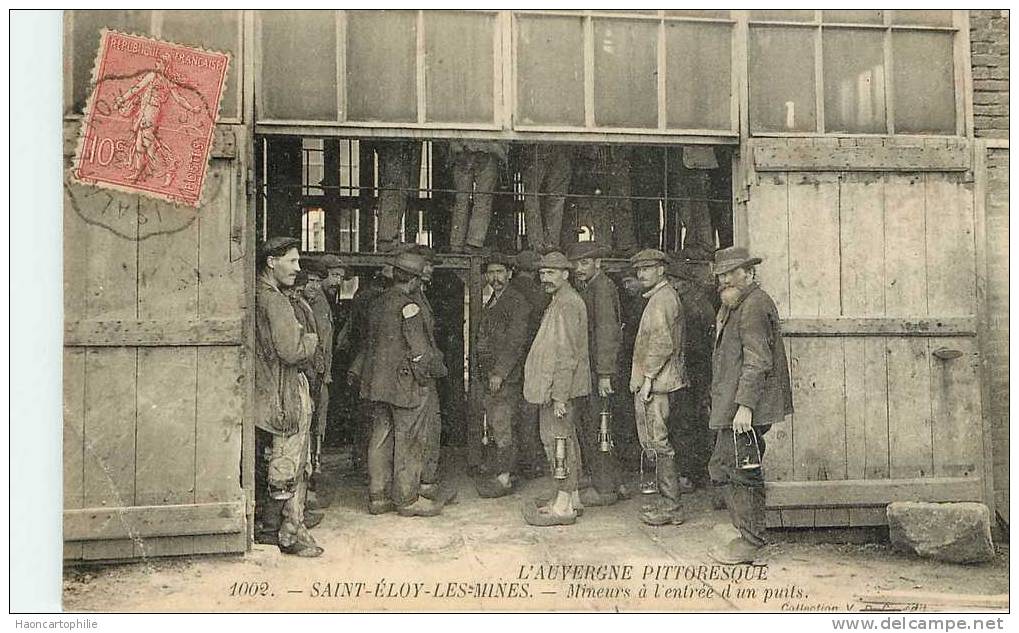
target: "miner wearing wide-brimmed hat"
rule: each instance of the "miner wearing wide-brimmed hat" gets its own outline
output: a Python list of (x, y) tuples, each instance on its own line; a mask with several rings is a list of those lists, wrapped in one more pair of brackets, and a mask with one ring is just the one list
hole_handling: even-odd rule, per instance
[(430, 340), (420, 306), (414, 298), (426, 266), (426, 259), (417, 253), (401, 252), (392, 261), (392, 285), (372, 305), (373, 318), (369, 322), (368, 342), (363, 354), (360, 384), (360, 396), (370, 404), (372, 429), (368, 450), (369, 492), (369, 512), (378, 514), (394, 510), (404, 516), (434, 516), (441, 512), (443, 502), (423, 497), (420, 489), (427, 421), (428, 392), (435, 378), (446, 374), (441, 355)]
[(301, 326), (287, 292), (293, 286), (300, 271), (299, 256), (300, 239), (275, 236), (264, 243), (258, 251), (258, 278), (256, 291), (255, 348), (256, 506), (256, 542), (277, 544), (283, 553), (305, 557), (320, 556), (324, 550), (315, 543), (304, 522), (312, 404), (307, 377), (301, 367), (312, 358), (318, 345), (318, 337)]
[[(516, 254), (513, 260), (513, 273), (508, 285), (527, 300), (529, 307), (527, 322), (527, 340), (526, 349), (530, 349), (531, 344), (536, 334), (545, 309), (551, 297), (543, 289), (538, 279), (538, 267), (541, 257), (535, 250), (526, 249)], [(539, 434), (538, 407), (521, 398), (514, 434), (517, 444), (517, 473), (529, 478), (536, 478), (545, 474), (547, 465)]]
[(629, 259), (638, 280), (645, 291), (642, 296), (647, 301), (640, 320), (634, 344), (629, 387), (634, 396), (635, 415), (639, 442), (645, 452), (654, 452), (655, 458), (657, 483), (660, 496), (657, 503), (646, 505), (641, 512), (641, 519), (644, 523), (657, 526), (682, 523), (684, 519), (681, 505), (678, 475), (674, 458), (675, 452), (669, 437), (667, 422), (670, 410), (670, 394), (688, 385), (683, 355), (683, 313), (678, 295), (666, 279), (665, 272), (670, 261), (662, 251), (646, 248)]
[(541, 258), (538, 268), (542, 286), (551, 297), (525, 361), (523, 393), (527, 401), (539, 406), (539, 422), (541, 438), (556, 486), (555, 497), (540, 505), (525, 503), (523, 516), (529, 524), (543, 526), (573, 524), (581, 507), (577, 482), (583, 466), (577, 437), (576, 418), (579, 409), (590, 392), (589, 355), (587, 336), (587, 311), (582, 299), (568, 282), (573, 265), (562, 252), (551, 252)]
[(772, 424), (782, 421), (793, 409), (790, 376), (782, 338), (779, 315), (774, 300), (757, 284), (755, 268), (762, 260), (749, 254), (746, 248), (735, 246), (715, 251), (713, 269), (721, 288), (722, 305), (717, 316), (712, 365), (710, 428), (718, 432), (709, 466), (710, 479), (721, 488), (733, 522), (741, 535), (728, 543), (714, 548), (708, 553), (717, 561), (730, 564), (752, 563), (765, 542), (765, 496), (763, 467), (741, 468), (736, 461), (734, 433), (754, 432), (762, 458), (765, 450), (764, 436)]
[(510, 286), (512, 259), (503, 253), (494, 253), (485, 261), (485, 278), (492, 291), (482, 310), (476, 342), (476, 354), (480, 383), (483, 394), (483, 417), (470, 425), (469, 440), (472, 448), (482, 462), (486, 462), (484, 445), (495, 447), (486, 463), (480, 463), (481, 471), (475, 481), (480, 496), (484, 498), (500, 497), (512, 492), (511, 474), (516, 470), (517, 440), (514, 431), (514, 423), (519, 411), (522, 392), (524, 360), (529, 347), (528, 321), (531, 308), (526, 298)]
[[(619, 292), (614, 282), (601, 269), (601, 260), (609, 254), (607, 248), (594, 240), (569, 244), (566, 254), (573, 265), (574, 283), (587, 308), (591, 387), (591, 392), (578, 417), (578, 432), (583, 462), (591, 477), (591, 486), (581, 490), (581, 499), (585, 506), (607, 506), (618, 502), (620, 479), (616, 456), (610, 451), (602, 451), (599, 440), (601, 411), (612, 411), (611, 401), (614, 391), (613, 381), (616, 377), (622, 335)], [(613, 429), (608, 429), (611, 437), (614, 433)]]

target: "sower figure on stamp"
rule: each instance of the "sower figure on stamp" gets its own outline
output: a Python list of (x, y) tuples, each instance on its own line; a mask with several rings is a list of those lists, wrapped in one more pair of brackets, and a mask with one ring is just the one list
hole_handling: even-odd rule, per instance
[(486, 498), (502, 497), (512, 492), (511, 473), (516, 469), (517, 441), (514, 432), (514, 422), (519, 412), (522, 397), (523, 365), (529, 342), (529, 320), (531, 307), (526, 298), (510, 285), (511, 261), (508, 256), (496, 252), (486, 262), (485, 278), (493, 291), (482, 311), (476, 345), (480, 380), (484, 395), (484, 409), (480, 432), (476, 429), (472, 440), (495, 446), (494, 461), (487, 474), (480, 475), (476, 481), (479, 496)]
[(412, 297), (420, 285), (426, 262), (423, 256), (405, 251), (394, 258), (392, 266), (393, 284), (371, 305), (376, 317), (370, 323), (368, 344), (363, 355), (361, 374), (361, 397), (371, 405), (372, 429), (368, 452), (369, 486), (369, 510), (373, 515), (395, 510), (405, 516), (434, 516), (440, 513), (443, 504), (420, 494), (421, 475), (426, 447), (428, 391), (437, 376), (446, 375), (440, 353), (431, 345), (421, 307)]
[(665, 277), (665, 270), (668, 263), (667, 256), (661, 251), (649, 249), (638, 252), (630, 260), (639, 282), (645, 290), (642, 296), (648, 300), (640, 320), (634, 346), (629, 387), (634, 396), (636, 425), (639, 441), (645, 455), (653, 454), (649, 461), (655, 464), (659, 500), (643, 507), (640, 516), (643, 523), (656, 526), (682, 523), (683, 519), (677, 470), (674, 458), (675, 452), (669, 438), (667, 423), (670, 407), (669, 394), (688, 386), (683, 355), (683, 314), (678, 296)]
[[(534, 250), (525, 250), (518, 253), (514, 259), (514, 267), (509, 286), (526, 299), (529, 307), (527, 322), (527, 336), (525, 350), (529, 350), (539, 327), (545, 308), (548, 304), (550, 297), (543, 289), (537, 278), (537, 269), (541, 258)], [(514, 432), (518, 448), (517, 473), (531, 479), (543, 476), (547, 470), (547, 465), (539, 434), (538, 407), (521, 397)]]
[(450, 158), (452, 165), (455, 191), (450, 233), (450, 249), (454, 252), (462, 252), (466, 246), (469, 251), (480, 252), (486, 240), (491, 214), (494, 191), (499, 181), (499, 170), (507, 161), (507, 148), (500, 143), (488, 141), (451, 141), (450, 146)]
[(601, 258), (608, 255), (608, 249), (593, 240), (571, 244), (566, 254), (573, 265), (575, 285), (585, 304), (587, 313), (591, 392), (578, 417), (578, 432), (583, 462), (591, 477), (591, 486), (581, 489), (581, 499), (585, 506), (609, 506), (619, 501), (620, 479), (618, 465), (610, 446), (614, 428), (606, 429), (608, 438), (604, 447), (600, 443), (602, 411), (612, 412), (613, 381), (618, 369), (618, 358), (621, 341), (621, 326), (619, 294), (615, 284), (601, 269)]
[(778, 312), (773, 299), (756, 283), (754, 267), (763, 260), (751, 256), (744, 247), (732, 247), (716, 251), (713, 272), (718, 276), (723, 304), (718, 313), (712, 363), (711, 407), (710, 428), (716, 431), (716, 439), (709, 466), (711, 480), (722, 489), (733, 525), (739, 530), (740, 536), (726, 544), (712, 548), (708, 553), (717, 561), (729, 564), (752, 563), (765, 542), (765, 499), (763, 467), (737, 463), (735, 442), (739, 433), (742, 443), (750, 432), (756, 440), (761, 459), (765, 450), (764, 436), (771, 426), (793, 412), (793, 404), (789, 370), (783, 343)]
[(582, 299), (569, 283), (571, 264), (562, 252), (552, 252), (542, 257), (539, 264), (539, 273), (542, 286), (552, 298), (543, 315), (540, 325), (525, 362), (524, 373), (524, 397), (528, 402), (539, 405), (540, 434), (556, 487), (554, 497), (544, 504), (526, 502), (523, 511), (526, 522), (535, 526), (572, 525), (583, 506), (579, 497), (578, 480), (583, 468), (577, 434), (577, 415), (590, 391), (590, 372), (587, 336), (587, 311)]
[(257, 543), (277, 543), (282, 552), (303, 557), (317, 557), (324, 551), (315, 542), (304, 523), (312, 403), (307, 379), (300, 369), (301, 364), (312, 358), (318, 344), (317, 335), (303, 331), (290, 299), (282, 292), (294, 284), (299, 269), (299, 240), (292, 238), (273, 238), (264, 244), (259, 254), (259, 274), (256, 293), (255, 416), (256, 434), (256, 500)]

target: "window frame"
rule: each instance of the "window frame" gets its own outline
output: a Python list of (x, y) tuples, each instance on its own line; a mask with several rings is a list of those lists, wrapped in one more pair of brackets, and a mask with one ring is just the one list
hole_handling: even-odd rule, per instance
[[(237, 26), (236, 53), (231, 55), (231, 62), (228, 75), (236, 74), (236, 112), (221, 116), (216, 123), (238, 125), (244, 123), (246, 107), (245, 98), (245, 67), (247, 38), (245, 34), (245, 11), (240, 9), (216, 9), (225, 12), (236, 13)], [(83, 120), (83, 114), (67, 110), (67, 105), (74, 102), (74, 73), (75, 63), (86, 63), (92, 65), (95, 60), (76, 60), (74, 54), (74, 18), (77, 12), (90, 9), (75, 9), (64, 11), (62, 42), (64, 51), (63, 58), (63, 93), (64, 102), (61, 106), (63, 121)], [(149, 33), (146, 37), (162, 40), (163, 15), (169, 10), (152, 8), (149, 12)]]
[[(749, 86), (750, 82), (749, 67), (745, 72), (748, 89), (746, 131), (748, 137), (815, 137), (819, 136), (851, 138), (855, 137), (870, 138), (958, 138), (972, 135), (972, 114), (966, 103), (966, 90), (970, 74), (969, 65), (968, 10), (952, 10), (952, 26), (939, 26), (892, 24), (893, 10), (884, 8), (882, 24), (823, 22), (823, 9), (816, 9), (812, 21), (806, 22), (749, 19), (749, 11), (742, 11), (740, 18), (747, 28), (747, 42), (754, 27), (778, 27), (811, 30), (814, 47), (815, 112), (816, 118), (815, 130), (795, 132), (759, 131), (750, 128), (749, 117), (750, 103)], [(827, 132), (825, 114), (823, 34), (825, 28), (844, 30), (853, 29), (883, 32), (884, 87), (885, 97), (885, 130), (881, 132)], [(955, 133), (896, 134), (895, 129), (895, 107), (893, 78), (894, 60), (892, 39), (895, 32), (936, 32), (953, 34), (953, 78)]]

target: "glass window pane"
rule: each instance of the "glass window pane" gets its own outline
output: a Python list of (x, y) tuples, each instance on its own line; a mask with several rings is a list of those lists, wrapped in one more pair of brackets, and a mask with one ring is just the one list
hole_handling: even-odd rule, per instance
[(953, 26), (953, 20), (952, 11), (944, 10), (896, 10), (892, 12), (892, 23), (900, 25), (946, 26), (947, 27)]
[(583, 22), (581, 18), (559, 17), (518, 16), (517, 21), (517, 120), (526, 125), (557, 124), (575, 126), (582, 126), (585, 120), (584, 107), (584, 73)]
[(730, 11), (726, 10), (665, 10), (665, 17), (686, 17), (701, 18), (730, 19)]
[(416, 58), (417, 14), (412, 11), (347, 11), (347, 116), (349, 120), (362, 121), (417, 122)]
[(260, 117), (274, 119), (336, 121), (337, 115), (336, 29), (334, 12), (330, 11), (260, 11), (262, 40), (261, 63), (261, 84), (262, 106)]
[(750, 20), (755, 21), (782, 21), (805, 22), (814, 22), (814, 10), (754, 10), (750, 12)]
[(823, 43), (824, 54), (825, 128), (826, 132), (881, 133), (886, 132), (883, 47), (884, 30), (875, 31), (856, 29), (825, 29)]
[(426, 57), (426, 88), (427, 100), (426, 115), (428, 121), (461, 122), (494, 122), (494, 14), (475, 14), (441, 11), (425, 11), (424, 18)]
[(594, 20), (594, 70), (595, 118), (597, 126), (643, 128), (657, 128), (657, 52), (658, 24), (640, 21)]
[(814, 29), (771, 27), (756, 27), (751, 30), (749, 60), (750, 84), (750, 122), (752, 131), (783, 132), (810, 132), (816, 130), (814, 50)]
[(131, 10), (73, 10), (71, 21), (71, 43), (73, 58), (72, 79), (72, 103), (65, 105), (65, 112), (82, 113), (86, 101), (90, 95), (92, 71), (98, 51), (101, 29), (106, 28), (122, 32), (143, 35), (150, 35), (151, 11)]
[(883, 24), (883, 11), (879, 10), (823, 10), (823, 22), (828, 23), (865, 24)]
[(211, 50), (228, 52), (232, 55), (227, 75), (227, 84), (224, 90), (220, 111), (222, 117), (239, 118), (238, 84), (242, 66), (239, 25), (240, 12), (235, 10), (217, 10), (213, 11), (164, 11), (161, 35), (162, 39), (192, 45), (197, 45)]
[(666, 27), (667, 73), (666, 82), (667, 126), (672, 128), (728, 130), (732, 128), (731, 105), (731, 27), (727, 25), (714, 25), (698, 23), (668, 23)]
[(895, 110), (895, 133), (931, 133), (956, 134), (953, 49), (953, 34), (938, 32), (896, 32), (892, 34), (893, 52), (893, 83)]

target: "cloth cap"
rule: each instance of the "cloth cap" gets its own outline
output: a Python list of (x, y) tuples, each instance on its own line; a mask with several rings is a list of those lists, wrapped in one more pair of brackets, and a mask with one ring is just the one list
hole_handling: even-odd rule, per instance
[(739, 246), (733, 246), (727, 248), (716, 250), (712, 269), (713, 275), (719, 275), (741, 267), (755, 265), (761, 263), (763, 259), (756, 257), (751, 257), (747, 248)]
[(327, 269), (342, 268), (346, 267), (342, 259), (334, 254), (325, 254), (320, 259), (321, 264)]
[(291, 237), (280, 236), (271, 238), (261, 244), (259, 260), (262, 261), (266, 257), (270, 255), (277, 256), (281, 256), (291, 249), (294, 248), (300, 249), (301, 244), (301, 240)]
[(486, 268), (490, 265), (502, 265), (508, 268), (512, 267), (514, 263), (514, 258), (504, 253), (498, 252), (492, 252), (487, 258), (485, 264)]
[(667, 266), (669, 262), (668, 258), (664, 252), (656, 249), (645, 249), (632, 256), (629, 260), (633, 268), (637, 268), (660, 265)]
[(516, 267), (525, 271), (532, 271), (537, 270), (540, 259), (539, 255), (534, 250), (523, 250), (516, 255), (515, 260)]
[(567, 247), (566, 254), (570, 261), (575, 261), (586, 258), (592, 258), (594, 259), (608, 256), (608, 249), (595, 241), (586, 241), (571, 244)]
[(422, 255), (411, 252), (404, 252), (396, 255), (393, 261), (393, 267), (399, 269), (417, 276), (421, 276), (425, 270), (426, 260)]
[(568, 258), (562, 253), (558, 251), (553, 251), (541, 257), (537, 269), (554, 269), (571, 270), (573, 267)]
[(322, 278), (328, 277), (328, 270), (324, 265), (321, 259), (316, 257), (306, 256), (301, 258), (300, 263), (303, 272), (316, 275)]

